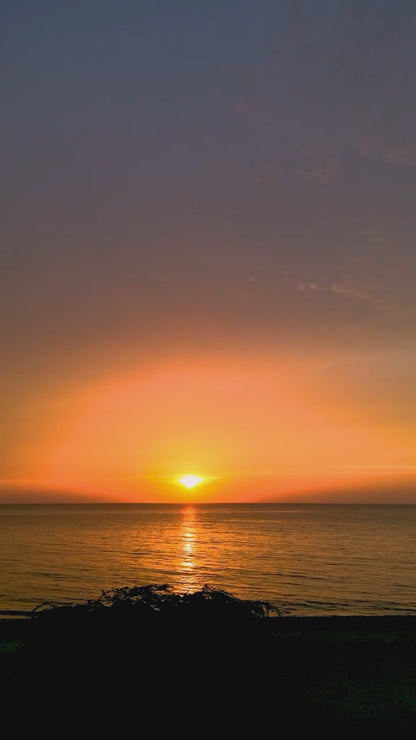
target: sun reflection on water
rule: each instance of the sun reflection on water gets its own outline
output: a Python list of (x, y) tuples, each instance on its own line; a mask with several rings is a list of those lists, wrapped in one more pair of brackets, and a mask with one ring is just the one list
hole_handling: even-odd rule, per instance
[(182, 547), (180, 565), (181, 575), (183, 584), (187, 590), (191, 590), (195, 588), (197, 584), (197, 579), (195, 573), (197, 563), (196, 559), (197, 531), (196, 522), (197, 524), (197, 514), (194, 507), (191, 506), (184, 508), (180, 534), (180, 538)]

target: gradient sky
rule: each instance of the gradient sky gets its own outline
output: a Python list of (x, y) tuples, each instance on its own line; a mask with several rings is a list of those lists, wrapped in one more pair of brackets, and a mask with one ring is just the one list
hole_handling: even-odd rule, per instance
[[(416, 4), (411, 1), (192, 0), (8, 0), (0, 10), (2, 95), (1, 240), (0, 284), (1, 386), (0, 501), (87, 499), (125, 501), (407, 501), (416, 502), (416, 206)], [(189, 473), (208, 478), (190, 494), (176, 484), (177, 477)]]

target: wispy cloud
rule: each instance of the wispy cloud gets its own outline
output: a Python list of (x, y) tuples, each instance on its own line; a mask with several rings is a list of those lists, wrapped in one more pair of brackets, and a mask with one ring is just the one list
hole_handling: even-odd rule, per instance
[(416, 152), (415, 148), (411, 143), (401, 144), (395, 144), (393, 141), (389, 142), (386, 136), (383, 140), (377, 140), (376, 136), (373, 141), (368, 139), (357, 142), (356, 147), (363, 158), (370, 160), (380, 161), (395, 167), (399, 167), (412, 168), (416, 166)]
[(296, 176), (300, 177), (309, 182), (315, 183), (320, 186), (326, 186), (334, 179), (335, 169), (332, 167), (327, 167), (318, 164), (314, 166), (307, 166), (295, 168), (293, 172)]
[(386, 306), (384, 300), (373, 292), (364, 289), (355, 285), (351, 282), (335, 282), (330, 285), (330, 290), (333, 294), (345, 296), (354, 300), (359, 300), (370, 304), (381, 310), (385, 310)]
[(416, 464), (402, 464), (398, 463), (388, 464), (382, 464), (376, 463), (374, 464), (353, 464), (341, 466), (337, 466), (338, 469), (351, 470), (365, 472), (388, 474), (412, 472), (416, 472)]
[(386, 149), (384, 157), (386, 162), (397, 166), (412, 167), (416, 166), (416, 156), (414, 151), (409, 147), (404, 147), (398, 146)]
[(386, 309), (384, 301), (374, 290), (366, 289), (351, 281), (335, 281), (331, 283), (327, 283), (311, 280), (307, 281), (301, 281), (296, 284), (296, 289), (301, 292), (309, 292), (333, 294), (347, 297), (356, 300), (362, 301), (373, 305), (379, 309)]
[(307, 281), (305, 282), (299, 282), (296, 287), (297, 290), (302, 292), (307, 291), (314, 291), (323, 292), (327, 289), (324, 286), (320, 285), (316, 282), (313, 282)]

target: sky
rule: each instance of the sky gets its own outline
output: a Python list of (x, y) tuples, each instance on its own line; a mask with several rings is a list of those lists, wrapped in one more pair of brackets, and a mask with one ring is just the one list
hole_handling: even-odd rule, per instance
[[(416, 207), (416, 5), (411, 0), (280, 0), (71, 0), (5, 0), (0, 8), (1, 132), (3, 159), (0, 175), (0, 374), (1, 392), (0, 501), (95, 501), (146, 502), (205, 501), (416, 502)], [(189, 491), (177, 482), (188, 473), (202, 477), (202, 483)]]

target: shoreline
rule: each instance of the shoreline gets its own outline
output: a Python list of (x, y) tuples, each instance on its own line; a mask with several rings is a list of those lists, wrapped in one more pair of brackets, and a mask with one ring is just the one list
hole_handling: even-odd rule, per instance
[[(371, 614), (294, 614), (290, 612), (278, 617), (270, 616), (266, 618), (271, 620), (275, 619), (296, 620), (318, 620), (394, 620), (401, 620), (414, 619), (416, 623), (416, 613)], [(19, 622), (25, 619), (30, 620), (33, 615), (34, 610), (5, 609), (7, 610), (0, 610), (0, 626), (3, 622), (7, 622), (14, 618), (19, 618)]]

